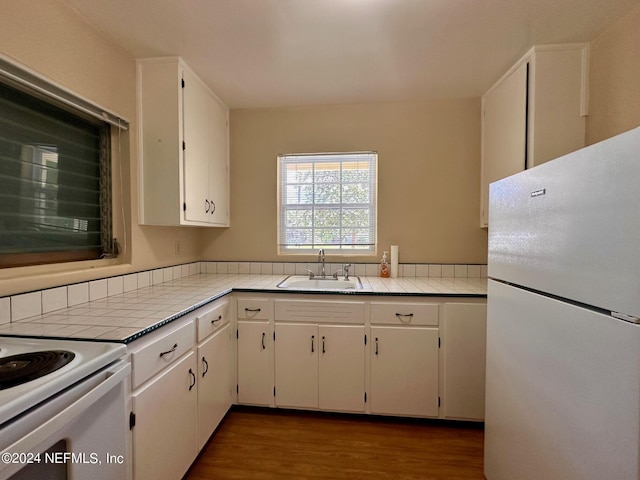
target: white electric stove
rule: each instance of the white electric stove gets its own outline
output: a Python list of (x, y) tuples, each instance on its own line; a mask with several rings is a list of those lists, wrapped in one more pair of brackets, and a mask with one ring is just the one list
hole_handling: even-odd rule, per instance
[(18, 478), (106, 478), (129, 478), (130, 463), (126, 457), (127, 414), (125, 400), (125, 380), (130, 372), (130, 364), (122, 359), (126, 353), (125, 344), (36, 338), (0, 337), (0, 476), (0, 480)]

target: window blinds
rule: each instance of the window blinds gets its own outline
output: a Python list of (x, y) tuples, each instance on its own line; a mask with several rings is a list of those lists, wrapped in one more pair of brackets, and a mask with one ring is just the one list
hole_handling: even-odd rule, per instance
[(279, 155), (279, 247), (281, 253), (312, 253), (316, 249), (323, 248), (332, 253), (357, 254), (373, 253), (375, 249), (376, 235), (377, 154), (373, 152), (301, 154)]

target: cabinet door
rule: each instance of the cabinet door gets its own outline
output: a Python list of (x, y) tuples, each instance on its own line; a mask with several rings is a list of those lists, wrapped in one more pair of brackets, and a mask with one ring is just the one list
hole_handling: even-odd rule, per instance
[(209, 197), (210, 179), (209, 165), (211, 160), (209, 113), (211, 98), (207, 91), (197, 78), (188, 70), (184, 68), (183, 73), (184, 85), (183, 90), (183, 131), (184, 149), (183, 153), (184, 171), (184, 218), (189, 221), (210, 222), (211, 206)]
[(272, 335), (268, 322), (256, 322), (238, 321), (238, 342), (237, 346), (238, 364), (238, 402), (244, 404), (267, 405), (273, 405), (274, 374), (273, 365), (273, 348)]
[(135, 416), (135, 425), (132, 431), (133, 445), (133, 464), (134, 478), (139, 479), (173, 480), (183, 476), (197, 455), (197, 396), (196, 373), (197, 368), (195, 353), (191, 352), (179, 361), (168, 367), (154, 378), (142, 389), (132, 396), (132, 405)]
[(450, 418), (480, 420), (484, 419), (485, 383), (486, 344), (486, 304), (445, 304), (442, 329), (443, 371), (444, 375), (443, 384), (443, 417)]
[(365, 371), (364, 362), (365, 350), (363, 326), (330, 326), (320, 325), (319, 330), (320, 341), (319, 346), (319, 408), (325, 410), (351, 411), (364, 412), (364, 383)]
[(489, 184), (497, 180), (525, 170), (526, 148), (526, 139), (528, 63), (524, 62), (506, 78), (483, 96), (481, 159), (481, 226), (488, 226), (488, 210)]
[(317, 325), (295, 324), (277, 324), (275, 342), (275, 365), (276, 405), (285, 407), (318, 408), (318, 356), (319, 342)]
[(228, 192), (229, 180), (228, 167), (229, 149), (228, 144), (229, 140), (228, 135), (228, 111), (225, 105), (218, 101), (215, 97), (211, 97), (209, 103), (210, 143), (211, 154), (210, 169), (210, 180), (209, 197), (211, 209), (210, 212), (210, 222), (216, 225), (226, 226), (229, 222), (228, 213), (229, 209), (228, 200)]
[(419, 416), (438, 416), (438, 330), (433, 328), (381, 327), (371, 327), (372, 344), (370, 348), (371, 364), (371, 409), (373, 413)]
[(229, 323), (210, 337), (198, 347), (198, 449), (201, 450), (228, 410), (231, 405), (230, 378), (231, 368)]

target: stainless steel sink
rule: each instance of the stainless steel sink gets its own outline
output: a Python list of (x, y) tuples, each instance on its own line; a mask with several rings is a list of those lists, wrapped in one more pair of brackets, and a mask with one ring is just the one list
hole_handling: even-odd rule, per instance
[(349, 277), (349, 279), (328, 277), (323, 278), (321, 277), (310, 278), (302, 275), (291, 275), (286, 278), (276, 286), (279, 288), (291, 290), (329, 290), (333, 291), (348, 290), (355, 290), (363, 288), (359, 277)]

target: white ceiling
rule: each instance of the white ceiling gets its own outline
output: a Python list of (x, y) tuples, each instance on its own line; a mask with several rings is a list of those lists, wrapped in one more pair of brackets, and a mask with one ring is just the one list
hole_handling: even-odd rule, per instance
[(533, 45), (591, 41), (605, 28), (640, 2), (636, 0), (63, 0), (136, 57), (179, 55), (232, 108), (274, 107), (410, 100), (438, 97), (478, 97), (499, 78), (503, 72)]

